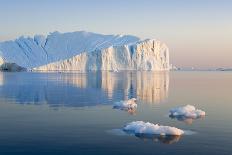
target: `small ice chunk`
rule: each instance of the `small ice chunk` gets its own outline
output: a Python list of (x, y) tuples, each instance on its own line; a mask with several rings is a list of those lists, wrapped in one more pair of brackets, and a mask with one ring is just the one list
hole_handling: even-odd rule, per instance
[(132, 99), (117, 102), (115, 102), (113, 107), (117, 109), (127, 109), (125, 110), (132, 109), (136, 109), (137, 107), (136, 98), (130, 98)]
[(123, 129), (124, 131), (129, 132), (133, 132), (135, 134), (139, 134), (162, 135), (162, 136), (169, 135), (180, 135), (184, 134), (184, 131), (175, 127), (166, 126), (158, 125), (160, 124), (155, 124), (147, 122), (139, 121), (135, 121), (127, 124)]
[(205, 116), (205, 112), (201, 110), (195, 108), (194, 106), (190, 105), (186, 105), (186, 106), (174, 108), (169, 111), (169, 115), (172, 117), (183, 117), (195, 119), (198, 118)]

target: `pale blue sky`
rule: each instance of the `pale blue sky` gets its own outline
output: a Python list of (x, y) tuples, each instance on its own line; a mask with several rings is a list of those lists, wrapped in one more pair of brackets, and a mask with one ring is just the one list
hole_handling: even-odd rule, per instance
[(107, 34), (129, 34), (136, 35), (143, 38), (157, 38), (166, 43), (170, 49), (170, 57), (172, 63), (178, 66), (191, 66), (204, 68), (211, 67), (232, 67), (232, 1), (228, 0), (151, 0), (0, 0), (0, 41), (16, 38), (21, 35), (46, 34), (55, 31), (66, 32), (83, 30)]

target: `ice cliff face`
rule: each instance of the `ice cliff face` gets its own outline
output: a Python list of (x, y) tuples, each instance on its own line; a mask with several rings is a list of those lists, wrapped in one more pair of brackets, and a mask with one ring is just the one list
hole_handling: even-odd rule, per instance
[(2, 57), (0, 57), (0, 67), (4, 62), (4, 61)]
[(69, 59), (62, 61), (56, 62), (33, 69), (36, 70), (56, 70), (60, 71), (65, 70), (78, 70), (82, 71), (89, 70), (111, 70), (115, 71), (120, 70), (169, 70), (169, 56), (168, 49), (165, 44), (160, 43), (159, 41), (151, 40), (147, 40), (131, 45), (113, 46), (100, 50), (96, 50), (92, 52), (84, 52)]
[(0, 43), (0, 65), (7, 63), (13, 63), (24, 68), (36, 70), (49, 71), (69, 71), (78, 70), (82, 71), (91, 70), (160, 70), (169, 70), (169, 52), (167, 46), (159, 41), (150, 39), (142, 41), (138, 38), (134, 36), (124, 35), (104, 35), (81, 31), (78, 32), (64, 33), (55, 32), (48, 35), (47, 37), (38, 35), (34, 36), (34, 38), (27, 38), (21, 37), (13, 41), (8, 41)]

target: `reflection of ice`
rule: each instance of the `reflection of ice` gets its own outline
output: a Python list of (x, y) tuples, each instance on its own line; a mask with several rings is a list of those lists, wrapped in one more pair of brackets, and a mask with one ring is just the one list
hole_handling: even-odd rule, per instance
[(172, 144), (178, 142), (180, 140), (181, 136), (175, 135), (165, 135), (167, 136), (159, 135), (152, 135), (140, 134), (136, 134), (135, 136), (145, 141), (146, 140), (151, 140), (155, 142), (160, 142), (166, 144)]
[[(169, 76), (168, 72), (135, 72), (113, 73), (109, 72), (107, 73), (103, 73), (102, 76), (102, 89), (106, 90), (108, 93), (109, 98), (112, 98), (113, 91), (114, 93), (120, 84), (121, 88), (124, 93), (123, 99), (128, 99), (132, 97), (137, 97), (141, 100), (148, 103), (159, 103), (163, 101), (168, 97), (169, 81)], [(123, 80), (120, 79), (123, 78)]]
[(130, 115), (135, 115), (136, 113), (137, 108), (122, 108), (114, 107), (112, 108), (117, 109), (128, 112)]
[(170, 118), (175, 119), (179, 121), (181, 121), (185, 123), (190, 125), (191, 124), (192, 124), (194, 120), (199, 119), (203, 119), (204, 117), (205, 116), (200, 116), (196, 118), (190, 118), (183, 116), (177, 116), (169, 115)]
[(4, 80), (3, 82), (4, 78), (3, 80), (3, 74), (4, 73), (0, 72), (0, 85), (1, 87), (4, 83)]
[[(54, 106), (54, 105), (77, 106), (86, 106), (95, 105), (103, 103), (111, 103), (117, 100), (126, 100), (133, 97), (137, 98), (141, 101), (150, 102), (161, 102), (167, 97), (168, 93), (169, 78), (167, 73), (139, 72), (101, 72), (79, 73), (30, 73), (26, 72), (16, 73), (10, 73), (0, 73), (0, 97), (6, 99), (15, 100), (16, 103), (27, 104), (43, 104), (45, 103)], [(130, 112), (134, 114), (134, 111)]]
[(136, 108), (132, 109), (128, 109), (127, 112), (131, 115), (135, 115), (136, 113)]
[[(123, 97), (122, 99), (126, 100), (132, 97), (137, 97), (141, 100), (148, 103), (159, 103), (163, 101), (168, 97), (169, 81), (169, 76), (168, 72), (124, 72), (118, 73), (110, 72), (106, 72), (102, 72), (83, 74), (65, 74), (60, 76), (59, 80), (71, 84), (80, 88), (93, 87), (99, 87), (104, 90), (110, 99), (112, 99), (114, 94), (120, 89), (123, 93)], [(93, 84), (94, 81), (99, 84)]]
[(136, 92), (138, 97), (142, 100), (149, 103), (159, 103), (166, 99), (168, 95), (169, 83), (169, 78), (168, 73), (164, 72), (157, 73), (153, 72), (143, 73), (145, 72), (138, 72), (137, 75), (137, 81), (136, 79), (137, 84), (137, 88)]
[(86, 88), (87, 84), (87, 80), (85, 75), (84, 77), (81, 73), (79, 77), (79, 75), (77, 76), (72, 76), (72, 78), (65, 76), (65, 81), (66, 81), (71, 84), (74, 85), (78, 86), (80, 88)]
[(79, 74), (73, 73), (69, 73), (71, 74), (65, 73), (59, 73), (61, 74), (57, 74), (54, 78), (54, 76), (50, 77), (49, 80), (54, 81), (61, 81), (59, 82), (70, 84), (77, 87), (82, 88), (86, 88), (87, 86), (87, 79), (86, 74), (78, 73)]
[(101, 87), (107, 94), (110, 99), (114, 96), (113, 95), (116, 85), (117, 81), (117, 78), (114, 73), (110, 72), (101, 72)]

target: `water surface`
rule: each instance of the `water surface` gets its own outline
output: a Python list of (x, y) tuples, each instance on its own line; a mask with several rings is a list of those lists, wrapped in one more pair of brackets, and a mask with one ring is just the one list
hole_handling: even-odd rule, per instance
[[(232, 72), (172, 72), (168, 73), (162, 72), (122, 72), (116, 73), (108, 72), (86, 73), (29, 73), (25, 72), (17, 73), (7, 73), (0, 73), (0, 154), (102, 154), (172, 154), (208, 154), (227, 155), (232, 154), (232, 119), (231, 115), (232, 101)], [(127, 134), (120, 130), (126, 123), (140, 120), (165, 125), (174, 126), (186, 130), (191, 131), (195, 134), (186, 135), (179, 137), (174, 136), (170, 137), (163, 137), (151, 135), (139, 135)], [(186, 105), (190, 104), (205, 111), (207, 115), (205, 118), (194, 120), (183, 120), (173, 119), (168, 117), (168, 110), (174, 107)], [(138, 100), (138, 106), (137, 110), (128, 112), (112, 108), (113, 103), (117, 101), (131, 98), (135, 96)]]

